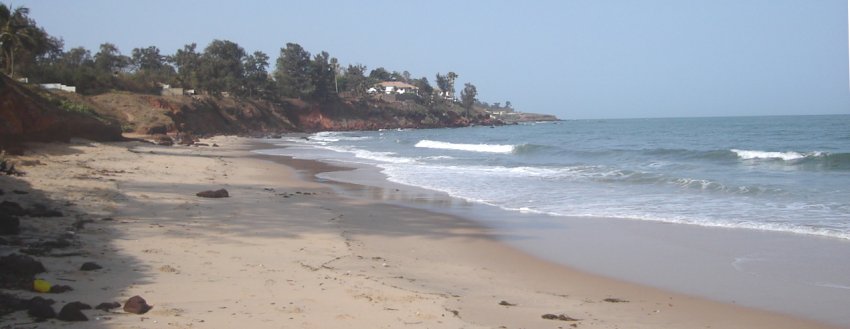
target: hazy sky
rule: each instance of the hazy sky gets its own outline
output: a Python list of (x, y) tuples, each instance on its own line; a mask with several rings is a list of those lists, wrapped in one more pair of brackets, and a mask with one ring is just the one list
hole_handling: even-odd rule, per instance
[(64, 38), (66, 50), (80, 45), (95, 53), (102, 42), (115, 43), (124, 55), (136, 47), (158, 46), (164, 54), (172, 54), (184, 45), (195, 41), (201, 50), (214, 39), (232, 40), (250, 52), (261, 50), (275, 60), (286, 42), (297, 42), (313, 54), (326, 50), (343, 64), (364, 64), (370, 70), (382, 66), (391, 71), (408, 71), (415, 77), (426, 76), (433, 86), (435, 73), (457, 72), (459, 90), (466, 81), (477, 85), (482, 102), (511, 102), (520, 110), (555, 114), (562, 118), (607, 118), (850, 113), (850, 88), (848, 84), (848, 13), (846, 0), (726, 0), (442, 1), (319, 1), (315, 0), (287, 1), (150, 0), (142, 1), (92, 0), (68, 1), (46, 0), (18, 0), (12, 4), (30, 7), (32, 17), (52, 35)]

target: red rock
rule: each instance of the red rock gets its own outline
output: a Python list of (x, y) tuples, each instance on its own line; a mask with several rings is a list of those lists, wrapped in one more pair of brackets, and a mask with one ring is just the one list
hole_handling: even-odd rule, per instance
[(130, 298), (124, 305), (123, 310), (126, 312), (136, 314), (143, 314), (149, 311), (153, 306), (148, 305), (144, 298), (137, 295)]

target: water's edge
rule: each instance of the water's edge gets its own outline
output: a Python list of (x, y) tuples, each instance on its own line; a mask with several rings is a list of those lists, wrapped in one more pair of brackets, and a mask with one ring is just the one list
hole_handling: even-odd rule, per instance
[[(850, 279), (843, 274), (850, 273), (850, 265), (845, 261), (850, 254), (850, 244), (845, 240), (787, 233), (698, 226), (607, 218), (555, 217), (543, 214), (519, 213), (455, 198), (444, 193), (390, 182), (378, 167), (330, 161), (319, 161), (335, 167), (355, 168), (341, 171), (327, 171), (308, 178), (341, 183), (333, 184), (338, 192), (351, 197), (375, 199), (394, 204), (445, 213), (469, 219), (492, 229), (508, 243), (544, 259), (600, 275), (724, 302), (759, 308), (850, 327), (850, 316), (841, 305), (850, 305)], [(344, 188), (346, 183), (369, 187), (365, 189)], [(280, 145), (280, 141), (259, 141), (273, 145)]]

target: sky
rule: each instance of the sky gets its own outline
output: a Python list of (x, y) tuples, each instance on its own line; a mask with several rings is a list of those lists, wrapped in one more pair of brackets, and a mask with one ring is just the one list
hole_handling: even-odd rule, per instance
[(326, 51), (343, 64), (364, 64), (369, 70), (379, 67), (427, 78), (434, 86), (436, 73), (457, 72), (456, 88), (460, 90), (466, 82), (476, 85), (480, 100), (491, 103), (510, 101), (518, 111), (554, 114), (563, 119), (731, 116), (817, 114), (850, 114), (850, 86), (848, 82), (848, 3), (843, 0), (513, 0), (347, 1), (93, 0), (16, 0), (12, 5), (30, 7), (30, 16), (50, 34), (64, 39), (66, 49), (82, 46), (96, 53), (101, 43), (111, 42), (126, 56), (135, 48), (158, 46), (163, 54), (173, 54), (186, 44), (197, 43), (200, 50), (216, 39), (235, 41), (247, 51), (264, 51), (274, 62), (287, 42), (297, 43), (313, 54)]

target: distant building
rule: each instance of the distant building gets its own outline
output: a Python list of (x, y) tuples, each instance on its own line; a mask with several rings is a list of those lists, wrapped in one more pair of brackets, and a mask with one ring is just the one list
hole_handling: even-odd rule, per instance
[[(160, 83), (161, 89), (162, 87), (161, 94), (163, 96), (180, 96), (185, 95), (188, 93), (182, 88), (173, 88), (168, 84)], [(190, 90), (193, 95), (194, 91), (195, 90)]]
[(383, 92), (385, 94), (414, 94), (418, 96), (419, 88), (410, 84), (398, 81), (387, 81), (376, 84), (378, 85), (369, 89), (368, 92), (371, 93)]
[(163, 88), (161, 92), (162, 97), (163, 96), (180, 96), (184, 95), (184, 89), (182, 88)]
[(50, 83), (46, 84), (40, 84), (41, 87), (48, 90), (59, 90), (72, 93), (76, 93), (76, 87), (74, 86), (68, 86), (63, 84), (57, 83)]

